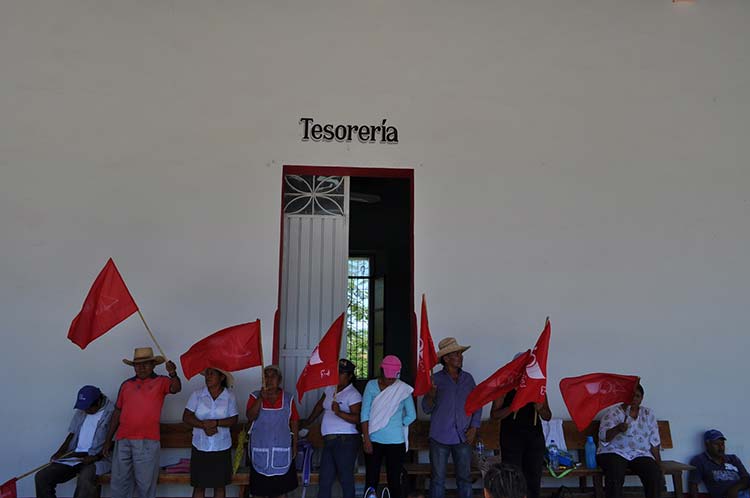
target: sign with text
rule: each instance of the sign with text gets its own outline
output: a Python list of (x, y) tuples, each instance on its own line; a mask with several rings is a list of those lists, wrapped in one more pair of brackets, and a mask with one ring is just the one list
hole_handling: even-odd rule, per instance
[(362, 143), (373, 143), (377, 142), (385, 144), (398, 144), (398, 131), (396, 127), (387, 125), (387, 119), (383, 118), (380, 123), (371, 125), (365, 124), (356, 125), (350, 124), (317, 123), (314, 118), (304, 117), (299, 120), (302, 127), (302, 141), (330, 142), (334, 141), (341, 142), (350, 142), (357, 140)]

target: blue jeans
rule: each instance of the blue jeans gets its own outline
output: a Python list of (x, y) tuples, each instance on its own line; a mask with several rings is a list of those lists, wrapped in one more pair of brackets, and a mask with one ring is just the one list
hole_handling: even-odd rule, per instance
[(456, 478), (459, 498), (472, 498), (471, 463), (472, 447), (465, 443), (446, 445), (439, 443), (433, 439), (429, 440), (431, 469), (430, 498), (443, 498), (445, 494), (445, 489), (446, 469), (448, 462), (449, 455), (452, 456), (456, 474)]
[(334, 480), (338, 477), (342, 490), (343, 498), (354, 498), (355, 494), (354, 477), (354, 471), (361, 441), (361, 436), (357, 434), (324, 435), (324, 445), (321, 458), (319, 477), (319, 485), (318, 498), (330, 498)]

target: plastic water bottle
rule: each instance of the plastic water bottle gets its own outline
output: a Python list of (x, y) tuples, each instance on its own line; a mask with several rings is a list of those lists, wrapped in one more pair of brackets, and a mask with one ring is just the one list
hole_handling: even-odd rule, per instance
[(551, 440), (548, 449), (548, 453), (549, 457), (550, 465), (553, 470), (557, 470), (559, 466), (559, 451), (557, 446), (554, 440)]
[(597, 468), (596, 453), (596, 445), (593, 439), (593, 436), (587, 436), (587, 438), (584, 449), (585, 449), (585, 454), (586, 468), (593, 469)]

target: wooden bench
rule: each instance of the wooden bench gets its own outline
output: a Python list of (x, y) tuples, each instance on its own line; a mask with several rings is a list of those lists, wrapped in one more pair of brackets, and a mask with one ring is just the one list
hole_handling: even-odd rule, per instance
[[(182, 423), (162, 423), (160, 426), (161, 448), (192, 448), (192, 428), (186, 424)], [(159, 475), (158, 484), (173, 484), (190, 485), (190, 473), (168, 473), (162, 469)], [(240, 490), (240, 497), (246, 496), (246, 492), (249, 481), (249, 471), (247, 467), (241, 467), (233, 476), (231, 484), (239, 486)], [(236, 446), (239, 434), (244, 429), (244, 424), (235, 424), (231, 429), (233, 445), (233, 451)], [(111, 474), (106, 474), (98, 477), (99, 486), (110, 484), (111, 478)]]
[[(589, 435), (594, 436), (594, 441), (598, 443), (599, 421), (594, 421), (584, 432), (579, 432), (572, 421), (563, 421), (563, 428), (566, 446), (570, 452), (578, 452), (579, 462), (585, 462), (584, 449), (586, 440)], [(583, 493), (586, 489), (587, 479), (591, 476), (595, 498), (604, 498), (603, 472), (600, 468), (589, 469), (582, 466), (569, 473), (566, 477), (578, 477), (580, 489)], [(671, 477), (674, 489), (675, 498), (684, 498), (682, 474), (694, 467), (676, 461), (662, 460), (661, 467), (663, 474)], [(658, 423), (662, 449), (673, 449), (673, 444), (669, 422), (661, 419)], [(550, 476), (549, 472), (545, 468), (545, 475)]]
[[(417, 462), (419, 451), (429, 451), (429, 438), (430, 420), (417, 420), (410, 427), (409, 432), (410, 453), (407, 457), (407, 462), (404, 467), (410, 478), (413, 489), (426, 490), (426, 481), (431, 475), (431, 464)], [(500, 422), (493, 420), (484, 420), (481, 425), (477, 437), (481, 438), (486, 451), (491, 451), (496, 455), (499, 451)], [(446, 472), (446, 478), (455, 478), (455, 470), (452, 465), (448, 465)], [(481, 476), (480, 470), (472, 465), (472, 479), (477, 481)]]
[[(419, 452), (429, 450), (429, 420), (418, 420), (411, 425), (409, 434), (410, 450), (404, 467), (409, 477), (412, 489), (426, 490), (425, 484), (431, 473), (429, 463), (422, 463), (418, 461)], [(161, 423), (161, 448), (190, 448), (192, 444), (192, 428), (184, 423)], [(566, 445), (569, 451), (578, 451), (579, 461), (585, 461), (583, 453), (586, 437), (593, 434), (595, 442), (598, 438), (598, 422), (594, 422), (583, 432), (578, 431), (572, 421), (563, 421), (563, 427)], [(581, 492), (587, 492), (587, 478), (591, 478), (595, 498), (603, 498), (603, 473), (601, 469), (590, 469), (580, 467), (573, 470), (567, 477), (578, 477)], [(682, 474), (693, 467), (675, 461), (663, 460), (661, 465), (664, 475), (672, 478), (675, 498), (684, 498)], [(500, 421), (487, 420), (482, 422), (479, 434), (487, 451), (499, 454)], [(157, 484), (175, 484), (190, 485), (190, 473), (171, 473), (161, 470)], [(239, 487), (240, 497), (246, 497), (249, 483), (249, 468), (242, 465), (233, 477), (231, 484)], [(663, 449), (673, 449), (673, 444), (668, 421), (658, 421)], [(323, 448), (323, 441), (319, 424), (310, 427), (307, 439), (314, 448)], [(234, 449), (244, 424), (235, 424), (231, 430)], [(355, 482), (363, 484), (365, 476), (363, 470), (358, 468), (355, 472)], [(309, 482), (316, 485), (319, 481), (319, 471), (312, 471)], [(110, 484), (110, 474), (99, 476), (99, 485)], [(453, 466), (449, 466), (446, 473), (448, 478), (456, 477)], [(476, 481), (480, 476), (480, 470), (472, 468), (472, 478)], [(386, 479), (385, 471), (381, 471), (380, 482), (384, 483)], [(545, 475), (550, 476), (546, 470)]]

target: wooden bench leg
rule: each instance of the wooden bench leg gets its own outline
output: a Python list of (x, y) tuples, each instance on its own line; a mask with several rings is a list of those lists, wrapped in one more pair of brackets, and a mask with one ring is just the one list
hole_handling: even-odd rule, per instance
[(673, 483), (675, 498), (683, 498), (683, 491), (682, 472), (671, 473)]
[(586, 487), (587, 481), (586, 476), (580, 476), (579, 479), (579, 488), (581, 493), (583, 493), (586, 491)]

